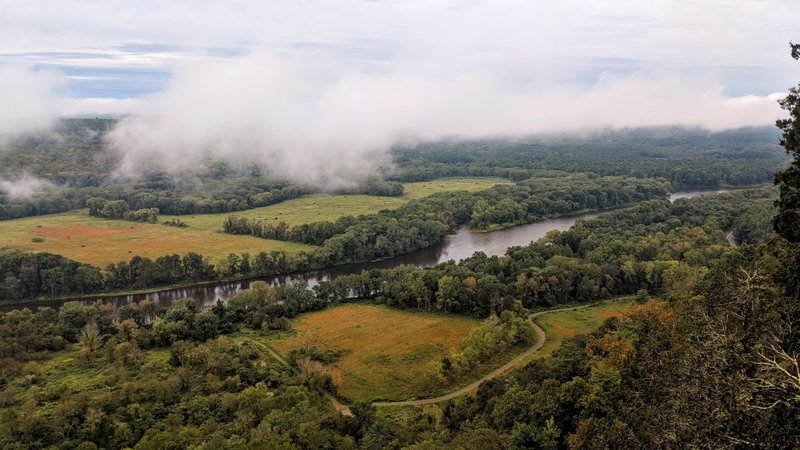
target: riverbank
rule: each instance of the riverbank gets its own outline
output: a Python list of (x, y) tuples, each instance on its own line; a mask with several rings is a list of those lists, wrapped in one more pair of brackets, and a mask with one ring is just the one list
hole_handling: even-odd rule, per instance
[(502, 224), (494, 224), (487, 228), (472, 228), (467, 226), (468, 230), (473, 233), (490, 233), (527, 225), (549, 220), (564, 219), (572, 217), (577, 217), (594, 214), (595, 215), (627, 208), (632, 207), (638, 203), (627, 203), (622, 205), (609, 208), (595, 209), (582, 209), (564, 214), (552, 214), (541, 217), (531, 221), (525, 221), (513, 222)]
[[(330, 281), (339, 276), (360, 273), (365, 270), (393, 268), (405, 264), (421, 267), (429, 267), (448, 260), (458, 260), (470, 257), (479, 250), (490, 256), (503, 255), (509, 247), (527, 245), (539, 239), (551, 230), (566, 231), (578, 221), (591, 219), (603, 213), (625, 208), (621, 207), (612, 209), (591, 211), (583, 214), (571, 214), (490, 232), (473, 232), (462, 226), (438, 244), (388, 259), (320, 268), (263, 277), (246, 277), (235, 279), (185, 283), (138, 290), (64, 297), (56, 299), (31, 299), (22, 301), (0, 302), (0, 311), (36, 306), (46, 306), (57, 308), (69, 301), (78, 301), (89, 303), (98, 301), (110, 304), (115, 308), (133, 302), (148, 300), (165, 307), (182, 298), (195, 298), (208, 307), (219, 301), (227, 301), (255, 281), (266, 281), (271, 287), (302, 280), (313, 286), (322, 281)], [(715, 193), (729, 192), (725, 190), (678, 192), (671, 195), (688, 198)]]

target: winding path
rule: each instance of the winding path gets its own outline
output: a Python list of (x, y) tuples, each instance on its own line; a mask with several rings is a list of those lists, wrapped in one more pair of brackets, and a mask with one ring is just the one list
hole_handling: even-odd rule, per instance
[[(500, 376), (521, 363), (532, 354), (540, 349), (546, 341), (546, 335), (543, 329), (536, 324), (534, 319), (545, 314), (582, 309), (598, 305), (603, 302), (596, 302), (589, 304), (541, 311), (530, 314), (527, 319), (536, 334), (536, 341), (530, 348), (502, 366), (464, 387), (444, 395), (432, 398), (400, 401), (373, 402), (373, 406), (378, 407), (405, 406), (419, 406), (443, 402), (475, 391), (481, 383)], [(346, 416), (351, 416), (352, 412), (347, 405), (342, 403), (327, 391), (324, 395), (338, 412)], [(252, 341), (285, 366), (289, 367), (288, 362), (284, 359), (273, 349), (268, 345), (258, 341)]]
[(499, 377), (510, 369), (518, 365), (543, 346), (546, 340), (546, 335), (543, 329), (536, 324), (534, 319), (542, 315), (551, 313), (569, 311), (586, 308), (597, 305), (599, 303), (593, 303), (572, 307), (562, 308), (543, 311), (533, 313), (528, 316), (528, 321), (531, 325), (536, 335), (536, 341), (530, 348), (507, 363), (490, 373), (462, 388), (444, 395), (432, 398), (413, 400), (381, 402), (373, 402), (374, 407), (409, 406), (419, 406), (443, 402), (475, 391), (482, 382)]

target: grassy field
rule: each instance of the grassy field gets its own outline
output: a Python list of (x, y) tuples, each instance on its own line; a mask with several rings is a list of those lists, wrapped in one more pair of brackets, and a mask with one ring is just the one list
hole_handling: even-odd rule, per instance
[[(312, 252), (316, 247), (301, 244), (220, 233), (224, 220), (229, 214), (214, 214), (190, 216), (159, 216), (159, 222), (177, 218), (189, 224), (190, 228), (179, 228), (160, 225), (101, 219), (89, 216), (86, 209), (59, 214), (34, 217), (0, 222), (0, 247), (9, 247), (32, 251), (51, 252), (100, 267), (136, 256), (155, 258), (166, 254), (196, 252), (217, 262), (231, 253), (236, 253), (281, 250), (294, 254), (303, 251)], [(234, 213), (256, 219), (284, 221), (292, 225), (325, 220), (334, 220), (341, 216), (367, 214), (401, 206), (410, 200), (424, 197), (437, 192), (462, 190), (477, 191), (510, 181), (498, 178), (448, 178), (426, 182), (405, 184), (406, 193), (401, 197), (383, 197), (360, 195), (311, 195), (267, 207)]]
[[(276, 222), (283, 221), (292, 226), (321, 221), (334, 221), (340, 217), (347, 215), (355, 216), (376, 213), (382, 210), (398, 208), (411, 200), (425, 197), (438, 192), (465, 191), (473, 192), (487, 189), (498, 184), (512, 184), (509, 180), (497, 178), (466, 177), (468, 178), (445, 178), (426, 182), (404, 183), (405, 193), (402, 197), (385, 197), (362, 195), (337, 195), (315, 194), (269, 206), (250, 210), (232, 213), (236, 215), (267, 222), (272, 221)], [(213, 231), (221, 230), (223, 223), (230, 213), (187, 216), (161, 216), (160, 221), (176, 218), (188, 224), (191, 229)]]
[[(301, 315), (291, 323), (295, 331), (265, 336), (253, 331), (241, 331), (230, 337), (236, 342), (251, 342), (265, 363), (274, 360), (273, 348), (284, 354), (292, 349), (308, 345), (323, 349), (345, 350), (344, 356), (331, 366), (331, 372), (342, 394), (353, 400), (392, 399), (402, 400), (422, 395), (420, 389), (427, 363), (446, 354), (479, 322), (475, 319), (398, 310), (375, 305), (349, 304)], [(61, 396), (74, 397), (81, 394), (96, 396), (119, 388), (119, 370), (102, 355), (86, 362), (78, 345), (69, 345), (66, 349), (22, 368), (24, 375), (0, 389), (0, 405), (8, 404), (11, 395), (17, 405), (35, 399), (40, 406), (54, 411)], [(598, 328), (606, 318), (613, 316), (632, 303), (632, 299), (620, 299), (583, 309), (542, 315), (536, 322), (545, 329), (547, 340), (543, 348), (534, 354), (536, 358), (548, 356), (567, 338), (582, 333), (589, 333)], [(142, 350), (140, 373), (158, 373), (165, 379), (176, 369), (169, 364), (170, 350), (166, 348)], [(384, 410), (398, 415), (413, 408), (397, 407)], [(438, 412), (438, 406), (430, 405), (431, 412)], [(8, 408), (0, 406), (1, 413)], [(36, 382), (26, 382), (27, 377)]]
[(598, 329), (607, 318), (618, 315), (626, 307), (633, 303), (629, 297), (610, 301), (582, 309), (545, 314), (535, 319), (536, 323), (546, 332), (546, 341), (542, 348), (534, 354), (532, 358), (539, 358), (548, 356), (562, 345), (564, 340), (576, 335), (590, 333)]
[[(33, 251), (43, 251), (62, 255), (86, 263), (102, 267), (109, 263), (127, 260), (136, 255), (154, 258), (167, 254), (176, 253), (182, 255), (192, 251), (217, 260), (231, 253), (247, 252), (254, 254), (262, 251), (283, 250), (293, 254), (302, 250), (313, 251), (313, 246), (246, 236), (230, 235), (204, 230), (171, 227), (160, 225), (101, 219), (89, 216), (85, 209), (61, 214), (34, 217), (0, 222), (0, 247), (10, 247)], [(34, 238), (43, 239), (43, 242), (33, 242)]]
[(344, 355), (329, 367), (330, 373), (341, 394), (352, 400), (373, 400), (380, 399), (403, 400), (414, 397), (424, 396), (424, 374), (430, 361), (436, 360), (449, 353), (480, 321), (474, 319), (397, 310), (375, 305), (349, 304), (301, 315), (291, 323), (293, 331), (269, 338), (269, 344), (284, 355), (294, 348), (310, 347), (344, 351)]

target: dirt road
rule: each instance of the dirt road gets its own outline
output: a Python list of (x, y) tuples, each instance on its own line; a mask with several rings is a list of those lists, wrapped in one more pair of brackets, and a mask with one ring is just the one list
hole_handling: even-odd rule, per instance
[(373, 405), (377, 407), (398, 406), (419, 406), (443, 402), (477, 390), (478, 386), (483, 382), (498, 377), (523, 362), (533, 353), (539, 350), (544, 344), (546, 340), (546, 336), (543, 329), (534, 322), (535, 318), (545, 314), (581, 309), (596, 305), (596, 303), (584, 305), (550, 310), (533, 313), (529, 315), (528, 320), (534, 330), (536, 337), (536, 341), (530, 348), (507, 363), (495, 370), (470, 384), (462, 388), (441, 396), (432, 398), (401, 401), (379, 402), (374, 402)]

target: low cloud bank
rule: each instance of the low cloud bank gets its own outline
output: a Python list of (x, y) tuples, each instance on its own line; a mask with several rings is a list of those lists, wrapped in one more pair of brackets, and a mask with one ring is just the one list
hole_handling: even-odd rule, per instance
[(29, 199), (37, 195), (57, 189), (57, 186), (50, 181), (36, 177), (26, 172), (15, 178), (8, 179), (0, 178), (0, 194), (6, 195), (13, 200), (24, 200)]
[(782, 94), (726, 98), (723, 87), (708, 79), (691, 78), (669, 73), (635, 73), (627, 75), (603, 75), (589, 87), (559, 83), (509, 83), (502, 70), (489, 72), (463, 70), (458, 65), (422, 64), (406, 68), (374, 71), (322, 58), (279, 57), (257, 53), (233, 60), (187, 64), (177, 70), (168, 90), (141, 102), (133, 115), (121, 121), (109, 136), (109, 142), (124, 154), (120, 171), (129, 174), (154, 166), (176, 172), (199, 166), (208, 158), (243, 164), (256, 163), (294, 181), (337, 188), (371, 175), (387, 161), (386, 150), (393, 144), (406, 139), (513, 137), (542, 133), (608, 128), (674, 125), (699, 126), (715, 130), (772, 123), (780, 113), (776, 101)]
[(35, 132), (43, 131), (49, 129), (60, 112), (60, 102), (56, 93), (64, 86), (64, 78), (55, 72), (33, 70), (28, 67), (0, 65), (0, 143), (4, 140)]
[(776, 102), (782, 95), (727, 97), (724, 86), (713, 78), (688, 76), (665, 71), (640, 71), (621, 75), (602, 73), (594, 83), (567, 83), (534, 73), (522, 78), (512, 77), (515, 65), (498, 60), (492, 70), (479, 70), (472, 61), (430, 59), (402, 65), (372, 65), (335, 58), (323, 53), (303, 52), (290, 56), (260, 52), (224, 60), (195, 60), (176, 67), (168, 89), (153, 96), (134, 100), (69, 99), (56, 96), (63, 80), (53, 73), (9, 68), (0, 71), (0, 136), (13, 137), (47, 128), (56, 117), (71, 113), (88, 114), (93, 110), (127, 114), (107, 136), (108, 143), (122, 155), (118, 175), (134, 176), (152, 168), (177, 173), (203, 166), (209, 160), (223, 160), (235, 166), (259, 165), (275, 175), (296, 182), (327, 188), (349, 187), (391, 163), (387, 150), (399, 141), (449, 138), (520, 137), (532, 134), (613, 128), (681, 125), (702, 127), (714, 130), (770, 124), (782, 114)]

